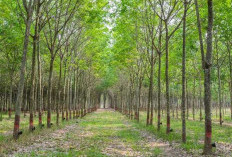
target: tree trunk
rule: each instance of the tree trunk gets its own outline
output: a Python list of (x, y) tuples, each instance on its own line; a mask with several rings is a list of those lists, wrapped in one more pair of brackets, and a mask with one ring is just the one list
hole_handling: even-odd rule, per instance
[(212, 47), (212, 37), (213, 31), (212, 33), (213, 27), (213, 2), (212, 0), (208, 0), (208, 19), (207, 38), (207, 52), (205, 60), (206, 60), (204, 72), (205, 76), (205, 81), (204, 85), (205, 89), (205, 97), (204, 101), (205, 107), (205, 137), (204, 154), (206, 154), (207, 155), (212, 153), (212, 148), (211, 141), (212, 135), (211, 116), (211, 73)]
[(69, 115), (68, 109), (69, 101), (69, 85), (70, 87), (69, 80), (69, 72), (68, 74), (67, 83), (67, 87), (66, 100), (66, 120), (67, 122), (69, 118), (68, 114)]
[(193, 92), (193, 98), (192, 103), (193, 101), (192, 106), (192, 110), (193, 120), (195, 120), (195, 104), (196, 100), (195, 102), (196, 97), (195, 99), (196, 95), (196, 79), (194, 75), (194, 85), (193, 89), (194, 87)]
[(31, 131), (32, 132), (34, 127), (33, 120), (33, 112), (35, 104), (35, 99), (34, 101), (35, 94), (34, 96), (35, 84), (35, 68), (36, 60), (37, 38), (37, 23), (35, 26), (35, 33), (33, 37), (33, 47), (32, 60), (31, 73), (31, 77), (30, 92), (30, 114), (29, 127), (29, 131)]
[(201, 79), (201, 74), (199, 75), (199, 79), (200, 93), (200, 121), (202, 121), (203, 120), (202, 115), (202, 92)]
[(166, 89), (166, 99), (167, 115), (167, 124), (166, 133), (169, 134), (170, 132), (170, 104), (169, 89), (169, 39), (168, 32), (169, 34), (168, 28), (167, 21), (165, 21), (166, 38), (165, 40), (166, 40), (165, 48), (166, 50), (166, 61), (165, 65), (166, 65), (165, 69)]
[(215, 42), (216, 47), (217, 59), (217, 70), (218, 84), (218, 97), (219, 111), (219, 118), (220, 126), (222, 126), (222, 103), (221, 88), (221, 77), (220, 66), (219, 59), (218, 48), (218, 44), (217, 39), (215, 40), (216, 44)]
[(187, 7), (187, 0), (184, 0), (184, 8), (183, 25), (183, 47), (182, 64), (182, 102), (181, 107), (182, 115), (181, 113), (182, 123), (182, 142), (185, 143), (186, 143), (186, 129), (185, 112), (186, 96), (186, 87), (185, 82), (186, 84), (186, 77), (185, 79), (186, 71), (185, 73), (186, 69), (186, 23)]
[(64, 80), (62, 81), (64, 81), (63, 94), (62, 93), (63, 97), (62, 108), (61, 106), (62, 109), (62, 121), (66, 120), (65, 119), (65, 114), (66, 104), (65, 106), (66, 102), (66, 65), (65, 63), (64, 74)]
[[(47, 114), (47, 128), (51, 128), (51, 100), (52, 94), (51, 96), (52, 92), (52, 79), (53, 71), (54, 59), (55, 58), (51, 57), (50, 64), (49, 74), (48, 85), (48, 99)], [(52, 52), (51, 54), (53, 54)]]
[(186, 114), (187, 118), (186, 116), (187, 120), (189, 117), (189, 98), (188, 87), (188, 83), (186, 78), (186, 94), (187, 108), (187, 116)]
[(159, 59), (158, 76), (158, 126), (157, 124), (158, 128), (158, 131), (160, 131), (161, 119), (161, 53), (158, 54), (159, 56), (158, 55)]
[(13, 93), (13, 74), (11, 75), (11, 79), (10, 92), (9, 105), (9, 109), (8, 113), (9, 111), (8, 115), (9, 113), (9, 118), (11, 118), (11, 113), (12, 115), (11, 111), (12, 113), (12, 107), (13, 103), (12, 99)]
[(152, 38), (152, 45), (151, 60), (151, 64), (150, 79), (150, 85), (149, 89), (150, 97), (151, 111), (151, 113), (149, 125), (152, 125), (153, 123), (153, 113), (154, 109), (153, 98), (153, 79), (154, 75), (153, 77), (154, 73), (154, 50), (153, 46), (154, 42)]
[[(72, 75), (70, 75), (70, 85), (69, 85), (69, 119), (71, 120), (72, 119)], [(71, 68), (70, 68), (71, 69)], [(71, 71), (71, 70), (70, 70)]]
[(26, 65), (27, 57), (28, 46), (30, 33), (30, 29), (32, 20), (32, 8), (30, 8), (28, 12), (28, 14), (26, 22), (26, 27), (24, 39), (23, 54), (21, 63), (20, 76), (20, 80), (18, 85), (18, 89), (16, 105), (15, 110), (15, 117), (14, 124), (13, 137), (16, 139), (18, 139), (19, 136), (18, 131), (19, 131), (20, 117), (21, 107), (23, 99), (23, 97), (24, 81)]
[(56, 107), (57, 110), (56, 111), (57, 113), (56, 124), (59, 125), (59, 106), (61, 103), (61, 86), (62, 72), (62, 58), (60, 58), (60, 66), (59, 73), (58, 88), (58, 98), (59, 100)]
[(227, 48), (229, 55), (229, 63), (230, 77), (229, 85), (230, 91), (230, 108), (231, 114), (230, 112), (231, 116), (231, 120), (232, 118), (232, 65), (231, 56), (231, 52), (230, 47), (228, 42), (227, 47)]
[(200, 17), (199, 12), (198, 2), (199, 1), (195, 0), (196, 11), (198, 28), (199, 38), (201, 50), (202, 60), (202, 67), (204, 70), (204, 95), (205, 115), (205, 129), (204, 154), (206, 155), (210, 155), (212, 152), (212, 148), (211, 141), (212, 135), (211, 116), (211, 76), (212, 48), (212, 37), (213, 31), (212, 33), (213, 27), (213, 2), (212, 0), (208, 0), (208, 19), (207, 38), (207, 48), (206, 57), (204, 57), (204, 49), (202, 36), (201, 27)]

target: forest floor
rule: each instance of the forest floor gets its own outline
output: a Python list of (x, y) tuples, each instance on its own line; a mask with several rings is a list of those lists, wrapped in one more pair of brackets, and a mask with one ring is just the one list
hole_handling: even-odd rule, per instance
[[(185, 157), (192, 156), (201, 156), (203, 145), (203, 140), (204, 134), (203, 127), (204, 123), (198, 122), (188, 121), (188, 143), (184, 145), (181, 144), (181, 127), (179, 120), (173, 120), (172, 125), (174, 132), (168, 135), (165, 134), (165, 119), (163, 119), (163, 126), (160, 132), (157, 132), (154, 126), (145, 127), (145, 113), (141, 112), (141, 122), (136, 122), (128, 119), (126, 116), (114, 111), (110, 109), (99, 109), (97, 111), (77, 120), (71, 120), (63, 123), (58, 127), (54, 127), (50, 129), (37, 130), (33, 133), (26, 133), (16, 142), (5, 137), (5, 141), (0, 143), (0, 156), (63, 156), (87, 156), (91, 157), (114, 156), (122, 157), (123, 156), (136, 156), (140, 157), (151, 156), (161, 156), (176, 157), (181, 156)], [(231, 152), (232, 144), (227, 142), (226, 135), (214, 140), (220, 141), (217, 145), (217, 149), (214, 149), (214, 156), (231, 156)], [(226, 127), (221, 128), (219, 125), (213, 125), (217, 135), (221, 134), (218, 130), (224, 131), (222, 135), (227, 134), (227, 139), (232, 128)]]
[(154, 135), (148, 131), (137, 128), (134, 122), (130, 121), (124, 116), (119, 113), (112, 110), (104, 110), (100, 109), (96, 112), (88, 115), (82, 119), (79, 119), (77, 124), (74, 120), (72, 124), (71, 124), (59, 129), (41, 135), (37, 135), (27, 142), (25, 141), (16, 147), (11, 147), (11, 150), (6, 151), (2, 156), (68, 156), (88, 156), (92, 157), (109, 156), (142, 156), (140, 157), (149, 156), (193, 156), (182, 149), (177, 147), (171, 146), (169, 142), (166, 142), (158, 138)]

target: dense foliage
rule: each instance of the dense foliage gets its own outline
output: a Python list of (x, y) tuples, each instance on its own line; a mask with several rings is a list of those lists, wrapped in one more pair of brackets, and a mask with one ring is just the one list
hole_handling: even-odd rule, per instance
[[(19, 126), (19, 119), (21, 111), (30, 113), (29, 128), (33, 132), (34, 124), (33, 115), (39, 114), (39, 125), (43, 126), (41, 117), (43, 112), (47, 112), (47, 126), (51, 128), (51, 112), (57, 112), (57, 124), (59, 124), (59, 113), (63, 114), (60, 118), (68, 120), (73, 112), (74, 117), (83, 116), (99, 107), (102, 94), (110, 96), (111, 106), (132, 118), (139, 120), (139, 110), (147, 110), (147, 125), (154, 124), (153, 117), (157, 117), (157, 126), (160, 130), (161, 120), (166, 116), (161, 115), (161, 110), (167, 114), (167, 133), (171, 132), (170, 115), (178, 114), (178, 110), (188, 118), (203, 120), (204, 116), (204, 97), (207, 91), (203, 92), (207, 68), (202, 61), (202, 52), (206, 54), (206, 65), (209, 58), (210, 39), (212, 40), (212, 65), (210, 62), (211, 86), (211, 102), (205, 106), (212, 106), (212, 111), (222, 126), (223, 120), (232, 118), (232, 67), (231, 54), (232, 42), (231, 38), (232, 32), (232, 0), (207, 1), (187, 0), (97, 0), (22, 0), (15, 1), (9, 0), (0, 0), (0, 83), (1, 113), (8, 111), (9, 116), (15, 111), (14, 137), (18, 138)], [(210, 1), (213, 3), (213, 36), (210, 38)], [(199, 6), (199, 20), (196, 14), (197, 8)], [(230, 117), (225, 113), (230, 108)], [(198, 37), (202, 36), (202, 44)], [(211, 139), (211, 133), (206, 133)], [(182, 95), (184, 89), (187, 94)], [(212, 152), (204, 150), (206, 154)], [(183, 74), (183, 65), (186, 72)], [(185, 52), (186, 57), (182, 57)], [(183, 59), (187, 61), (183, 64)], [(200, 30), (202, 34), (198, 35)]]

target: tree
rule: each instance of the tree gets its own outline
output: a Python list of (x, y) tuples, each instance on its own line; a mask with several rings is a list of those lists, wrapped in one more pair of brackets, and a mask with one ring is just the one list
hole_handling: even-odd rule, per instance
[(186, 68), (185, 65), (186, 67), (186, 23), (187, 7), (188, 3), (187, 0), (184, 0), (184, 7), (183, 24), (183, 48), (182, 65), (182, 103), (181, 107), (182, 113), (182, 142), (185, 143), (186, 143), (186, 129), (185, 112), (186, 96), (186, 89), (185, 85), (186, 81), (185, 74), (186, 76), (185, 72)]
[[(24, 0), (22, 1), (23, 5), (24, 10), (25, 8), (26, 14), (24, 18), (24, 19), (26, 27), (25, 32), (23, 50), (23, 55), (21, 63), (21, 67), (20, 71), (21, 71), (19, 84), (18, 87), (17, 99), (16, 104), (15, 115), (14, 128), (13, 135), (15, 139), (18, 139), (19, 135), (20, 114), (23, 93), (24, 83), (24, 78), (25, 74), (26, 60), (28, 48), (29, 38), (31, 25), (32, 21), (32, 17), (34, 9), (34, 7), (37, 1), (35, 0), (30, 0), (28, 1)], [(18, 0), (18, 5), (21, 6), (21, 4)]]
[[(51, 104), (52, 84), (52, 80), (54, 64), (55, 59), (60, 49), (67, 41), (73, 33), (75, 29), (71, 27), (75, 26), (75, 23), (70, 23), (72, 24), (68, 27), (67, 28), (68, 23), (73, 17), (75, 12), (78, 7), (78, 1), (72, 2), (74, 1), (69, 0), (67, 3), (68, 8), (64, 9), (65, 3), (64, 4), (62, 0), (57, 0), (54, 5), (51, 5), (52, 8), (46, 8), (45, 13), (46, 11), (47, 23), (47, 30), (44, 30), (44, 35), (46, 39), (46, 43), (50, 53), (50, 65), (48, 83), (48, 104), (47, 123), (47, 127), (50, 128), (51, 126)], [(67, 34), (65, 34), (65, 31), (67, 31)]]
[[(169, 42), (174, 33), (177, 31), (180, 26), (182, 22), (183, 18), (179, 19), (178, 23), (174, 26), (174, 28), (170, 31), (169, 27), (170, 21), (174, 19), (177, 15), (180, 10), (181, 10), (182, 6), (179, 5), (180, 1), (179, 0), (175, 0), (173, 4), (171, 1), (166, 4), (165, 1), (161, 0), (163, 1), (159, 1), (159, 5), (161, 9), (161, 13), (157, 13), (158, 17), (164, 22), (165, 34), (165, 53), (166, 58), (165, 65), (165, 72), (166, 90), (166, 96), (167, 114), (167, 128), (166, 130), (167, 134), (170, 133), (170, 98), (169, 81)], [(168, 10), (167, 12), (165, 11)]]
[(212, 53), (212, 41), (213, 31), (212, 33), (213, 27), (213, 2), (214, 1), (210, 0), (207, 1), (208, 5), (208, 18), (207, 37), (207, 49), (206, 54), (205, 56), (204, 50), (202, 34), (200, 18), (199, 11), (198, 2), (199, 1), (195, 0), (196, 13), (198, 26), (199, 38), (201, 50), (202, 67), (204, 71), (204, 95), (205, 115), (205, 137), (204, 154), (206, 154), (207, 155), (212, 153), (212, 149), (211, 140), (212, 136), (211, 113), (211, 79)]

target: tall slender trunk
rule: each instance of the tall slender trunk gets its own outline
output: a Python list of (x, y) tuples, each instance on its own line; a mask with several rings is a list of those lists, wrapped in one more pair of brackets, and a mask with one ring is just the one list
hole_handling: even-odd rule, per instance
[(201, 25), (199, 11), (198, 1), (196, 0), (195, 0), (195, 4), (196, 10), (197, 19), (199, 38), (201, 50), (202, 62), (202, 67), (204, 71), (204, 95), (205, 117), (205, 131), (204, 150), (204, 154), (207, 155), (212, 154), (212, 149), (211, 140), (212, 136), (211, 113), (211, 78), (212, 50), (212, 44), (213, 24), (213, 2), (212, 0), (208, 0), (208, 19), (207, 38), (207, 47), (206, 58), (204, 54), (204, 49), (202, 35)]
[[(48, 100), (47, 113), (47, 128), (51, 128), (51, 106), (52, 90), (52, 77), (53, 73), (54, 59), (55, 58), (51, 57), (50, 64), (49, 74), (48, 85), (48, 98), (47, 102)], [(51, 54), (53, 54), (52, 52)]]
[(230, 47), (228, 42), (227, 47), (227, 48), (229, 55), (229, 64), (230, 78), (229, 84), (230, 90), (230, 108), (231, 114), (230, 112), (231, 116), (231, 120), (232, 118), (232, 65), (231, 56), (231, 52)]
[(37, 101), (38, 101), (37, 103), (39, 107), (39, 126), (42, 127), (42, 103), (43, 105), (42, 100), (43, 102), (42, 95), (42, 85), (41, 70), (41, 66), (40, 51), (40, 46), (39, 37), (41, 36), (38, 36), (37, 51), (37, 59), (38, 65), (37, 63), (38, 67), (38, 90), (37, 88), (38, 92), (38, 96)]
[(62, 121), (66, 120), (65, 119), (65, 115), (66, 105), (65, 106), (66, 102), (66, 65), (65, 63), (65, 67), (64, 71), (65, 69), (64, 74), (64, 82), (63, 93), (63, 97), (62, 110)]
[(185, 86), (186, 80), (186, 75), (185, 77), (186, 73), (186, 23), (187, 7), (187, 0), (184, 0), (184, 8), (183, 25), (183, 47), (182, 64), (182, 101), (181, 108), (182, 112), (181, 116), (182, 120), (182, 142), (185, 143), (186, 143), (186, 129), (185, 112), (186, 96), (186, 84)]
[(4, 100), (4, 111), (7, 112), (7, 87), (5, 86)]
[(66, 89), (67, 87), (66, 100), (66, 120), (67, 122), (69, 118), (68, 113), (69, 115), (68, 111), (69, 99), (69, 85), (70, 87), (69, 80), (69, 72), (68, 75), (67, 81), (67, 85)]
[[(70, 86), (69, 86), (69, 119), (71, 120), (72, 119), (72, 75), (70, 75)], [(71, 68), (70, 68), (71, 69)], [(71, 70), (70, 70), (71, 71)]]
[(26, 65), (27, 57), (28, 45), (29, 41), (30, 31), (32, 20), (32, 18), (33, 6), (27, 6), (29, 7), (27, 12), (28, 12), (27, 18), (26, 21), (26, 27), (24, 39), (23, 54), (21, 62), (20, 77), (19, 83), (18, 85), (18, 89), (16, 105), (15, 110), (15, 117), (14, 124), (13, 137), (16, 139), (18, 139), (19, 136), (18, 131), (19, 131), (20, 117), (21, 107), (23, 99), (24, 80), (25, 74)]
[(187, 105), (187, 116), (186, 114), (187, 118), (186, 116), (187, 120), (189, 117), (189, 99), (188, 86), (188, 82), (186, 78), (186, 99), (187, 103), (186, 101)]
[(169, 34), (167, 21), (165, 21), (165, 26), (166, 36), (166, 40), (165, 38), (166, 42), (165, 46), (166, 52), (166, 60), (165, 65), (166, 65), (165, 69), (166, 89), (166, 99), (167, 115), (167, 125), (166, 132), (167, 134), (170, 133), (170, 103), (169, 88), (169, 37), (168, 32)]
[(217, 69), (218, 73), (217, 71), (218, 79), (218, 96), (219, 100), (218, 98), (219, 102), (218, 101), (219, 105), (219, 116), (220, 126), (222, 126), (222, 102), (221, 98), (222, 100), (221, 95), (221, 78), (220, 74), (221, 76), (220, 72), (220, 68), (218, 65)]
[(201, 73), (199, 76), (199, 80), (200, 94), (200, 120), (201, 122), (203, 118), (202, 117), (202, 92), (201, 79)]
[(37, 44), (38, 28), (38, 24), (36, 21), (35, 29), (35, 33), (33, 37), (33, 45), (32, 62), (31, 76), (30, 93), (30, 114), (29, 127), (29, 131), (33, 131), (34, 124), (32, 123), (34, 122), (33, 118), (33, 114), (35, 103), (35, 98), (34, 100), (35, 94), (35, 74), (36, 58)]
[(221, 74), (220, 69), (219, 56), (218, 51), (218, 47), (217, 43), (218, 45), (217, 39), (215, 40), (216, 44), (215, 42), (216, 47), (217, 59), (217, 70), (218, 84), (218, 97), (219, 111), (219, 118), (220, 126), (222, 126), (222, 103), (221, 88)]
[(59, 101), (57, 103), (56, 110), (57, 108), (56, 112), (57, 112), (56, 124), (59, 125), (59, 106), (61, 103), (61, 86), (62, 72), (62, 58), (60, 58), (59, 76), (58, 85), (58, 90), (57, 94), (58, 92), (58, 97)]
[(77, 82), (76, 69), (74, 69), (74, 77), (73, 75), (74, 81), (73, 80), (74, 88), (74, 92), (73, 96), (74, 94), (73, 103), (73, 119), (76, 118), (76, 103), (77, 99), (76, 101), (77, 95), (77, 84), (76, 86)]
[(147, 121), (146, 125), (148, 126), (150, 121), (150, 101), (151, 95), (150, 97), (150, 93), (149, 91), (148, 96), (147, 109)]
[(12, 110), (12, 107), (13, 103), (12, 99), (13, 95), (13, 74), (11, 74), (11, 79), (10, 92), (9, 105), (9, 111), (8, 109), (9, 118), (11, 118), (12, 112), (11, 114)]
[[(150, 97), (151, 112), (151, 113), (149, 125), (152, 125), (153, 123), (153, 113), (154, 109), (153, 98), (153, 79), (154, 75), (153, 77), (154, 73), (154, 50), (153, 45), (152, 46), (151, 59), (151, 64), (150, 79), (150, 84), (149, 91), (150, 95), (149, 93)], [(152, 44), (155, 44), (154, 43), (154, 41), (152, 41)]]
[[(150, 101), (151, 97), (150, 88), (150, 84), (149, 87), (148, 97), (147, 108), (147, 114), (146, 125), (148, 126), (150, 122), (150, 110), (151, 106)], [(147, 48), (147, 52), (149, 55), (150, 51), (149, 53), (149, 48)]]
[(140, 80), (139, 85), (139, 101), (138, 106), (139, 104), (138, 109), (137, 117), (138, 116), (137, 118), (139, 119), (137, 119), (139, 122), (140, 118), (140, 114), (141, 100), (141, 96), (142, 82), (142, 78), (140, 78), (139, 82)]
[(139, 114), (138, 111), (139, 113), (140, 99), (140, 94), (139, 96), (140, 92), (139, 89), (140, 91), (140, 87), (139, 83), (140, 85), (139, 81), (139, 77), (138, 79), (138, 87), (136, 87), (136, 91), (135, 100), (136, 98), (135, 103), (136, 101), (135, 106), (135, 115), (134, 119), (138, 121), (139, 121)]
[(196, 96), (196, 79), (194, 75), (194, 85), (193, 89), (194, 87), (193, 92), (193, 98), (192, 102), (193, 102), (192, 106), (192, 110), (193, 120), (195, 120), (195, 106), (196, 100), (195, 102)]
[(157, 124), (158, 128), (158, 131), (160, 131), (161, 119), (161, 53), (158, 53), (159, 61), (159, 65), (158, 69), (159, 67), (158, 72), (158, 126)]
[(158, 73), (158, 122), (157, 127), (158, 125), (158, 131), (160, 131), (161, 119), (161, 57), (162, 49), (161, 51), (162, 47), (162, 32), (163, 24), (162, 26), (162, 21), (160, 18), (159, 33), (159, 42), (158, 49), (159, 47), (158, 58), (159, 56), (158, 60), (159, 58)]
[(25, 102), (24, 109), (24, 119), (26, 117), (26, 113), (28, 110), (27, 106), (28, 108), (28, 101), (27, 96), (28, 98), (27, 90), (28, 92), (27, 87), (27, 82), (26, 80), (25, 87), (25, 91), (24, 89), (25, 95), (25, 100), (24, 104)]
[(212, 37), (213, 31), (212, 33), (213, 27), (213, 2), (212, 0), (208, 0), (208, 19), (207, 38), (207, 51), (206, 58), (205, 72), (204, 70), (205, 76), (205, 101), (204, 99), (205, 105), (205, 139), (204, 154), (211, 154), (212, 152), (211, 138), (212, 138), (211, 112), (211, 73), (212, 47)]

